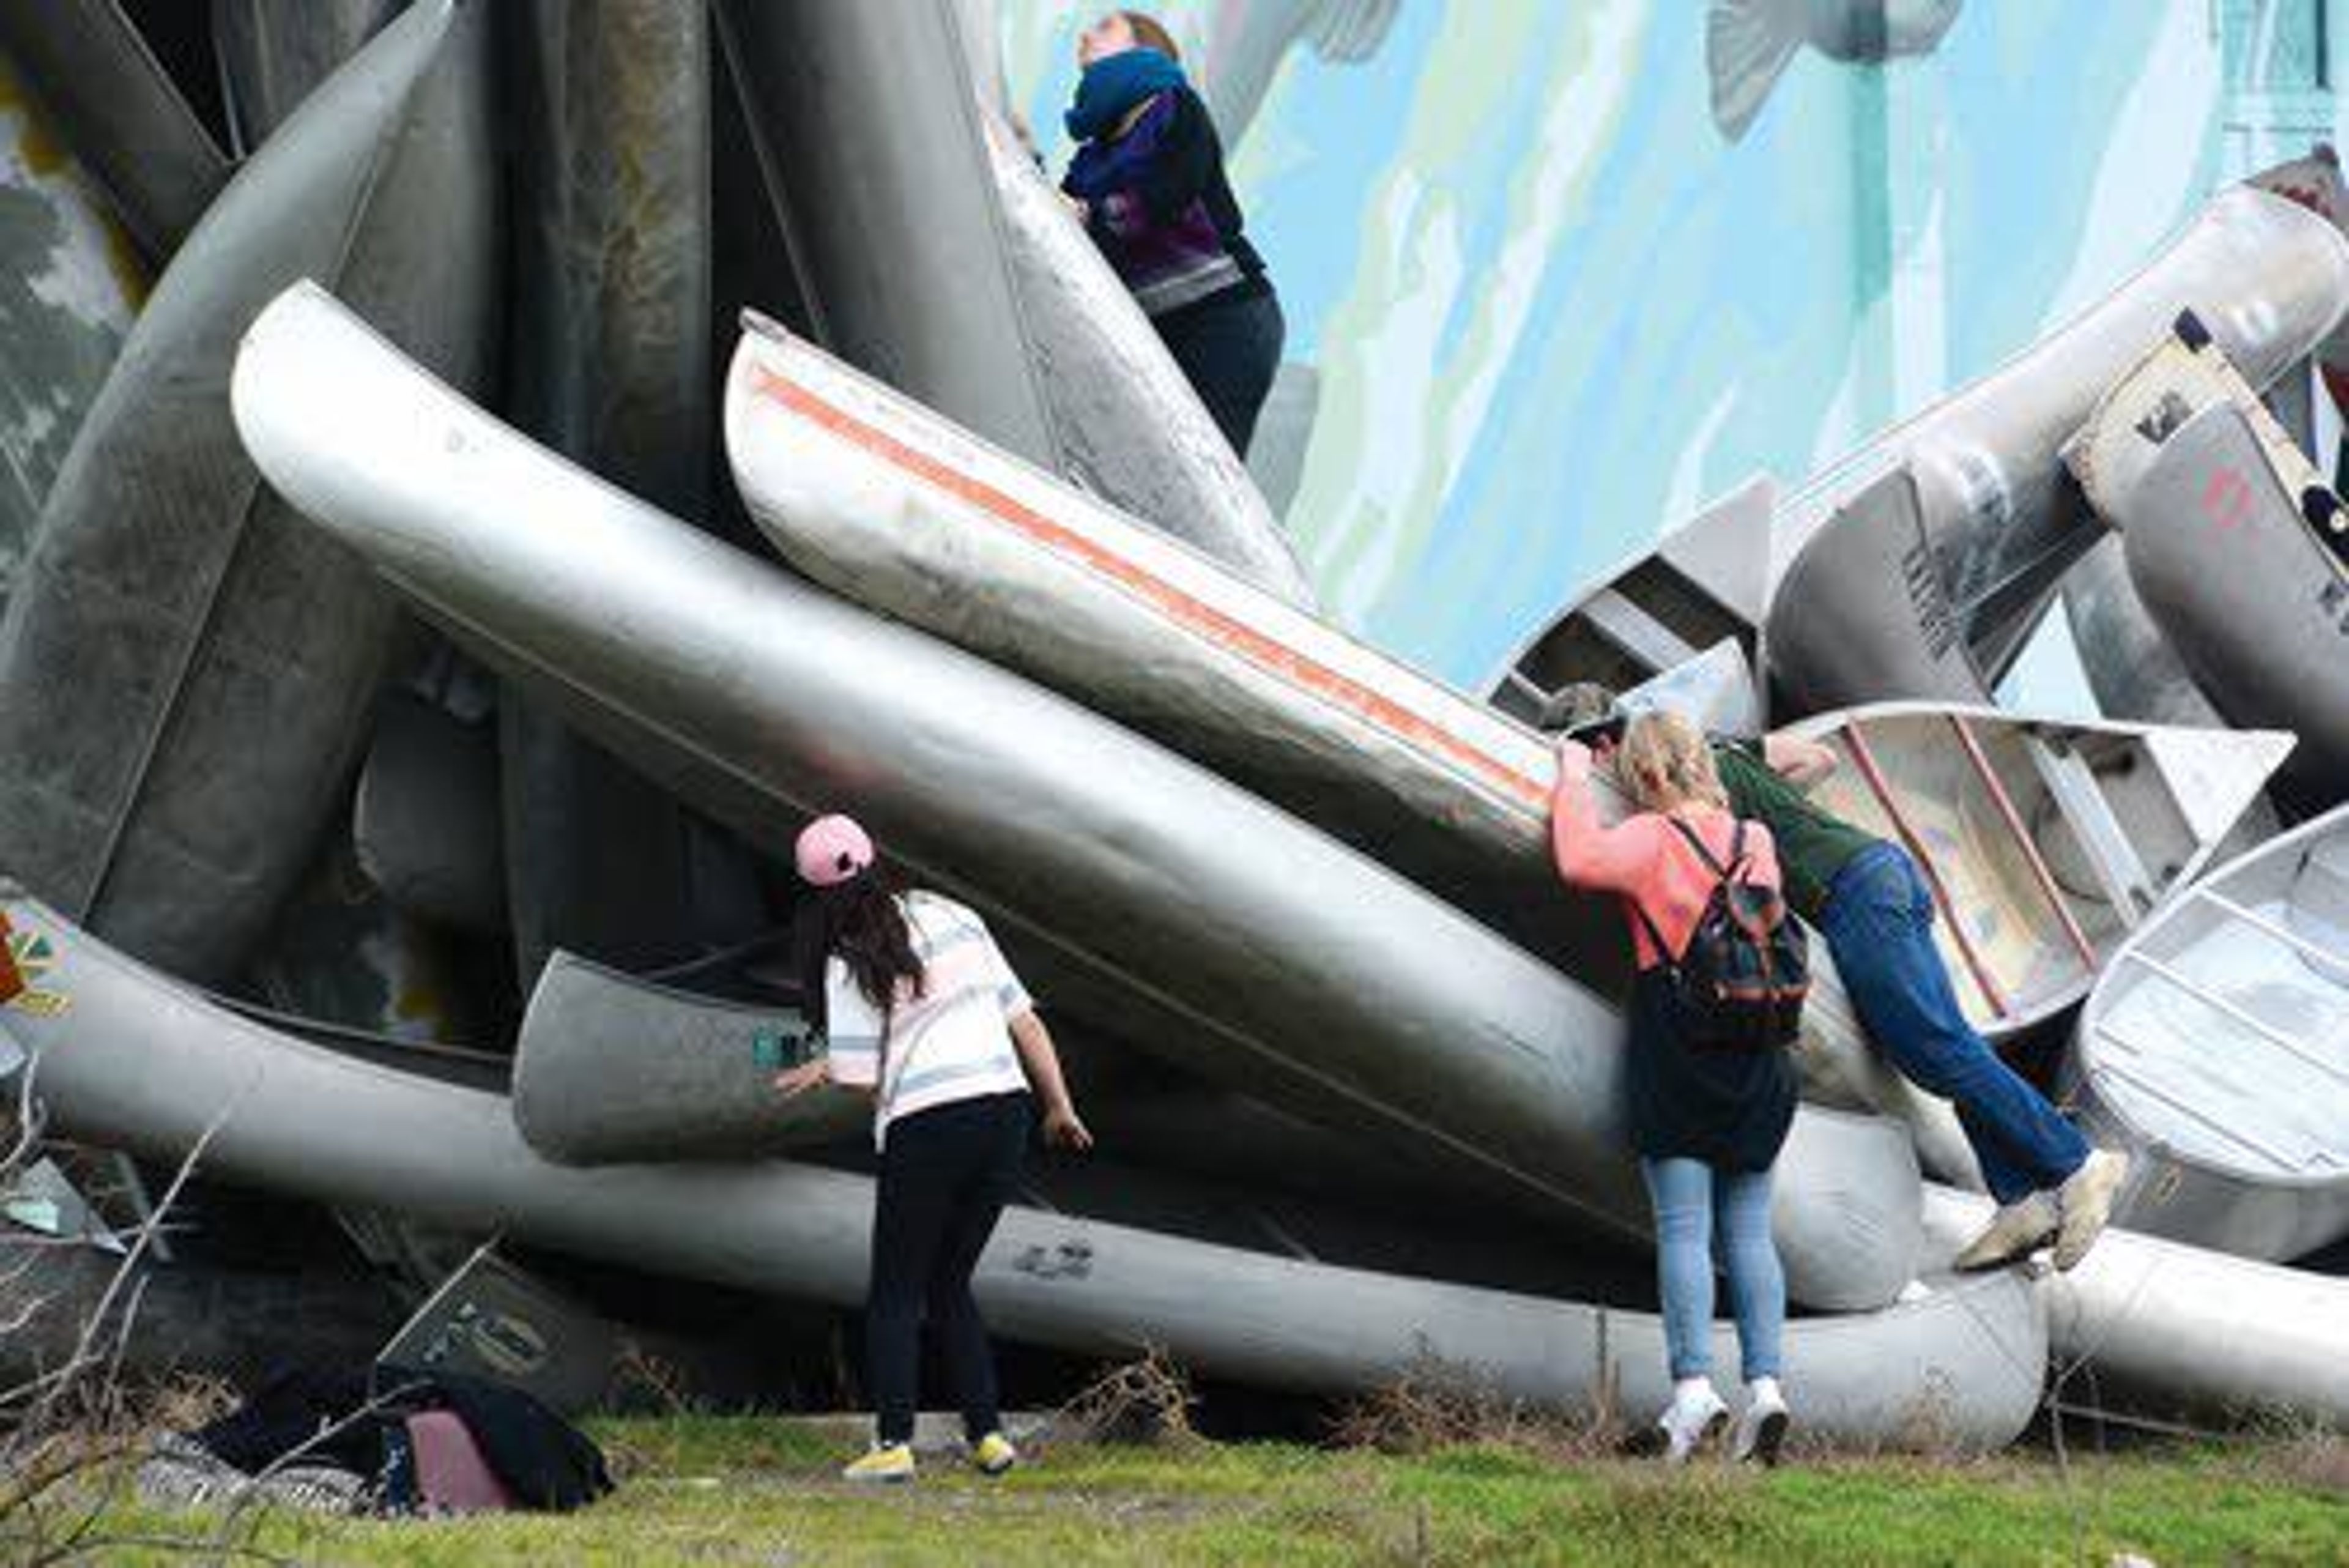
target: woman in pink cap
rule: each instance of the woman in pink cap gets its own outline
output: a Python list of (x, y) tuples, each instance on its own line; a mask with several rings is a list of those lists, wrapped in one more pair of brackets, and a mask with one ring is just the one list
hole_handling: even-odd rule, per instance
[(876, 1408), (876, 1443), (843, 1473), (855, 1481), (911, 1480), (920, 1328), (925, 1314), (942, 1340), (977, 1468), (992, 1476), (1010, 1469), (1019, 1455), (1001, 1431), (992, 1357), (969, 1280), (1013, 1188), (1038, 1102), (1047, 1140), (1070, 1150), (1089, 1149), (1093, 1140), (1075, 1112), (1050, 1033), (978, 914), (933, 892), (898, 889), (877, 860), (870, 836), (850, 817), (833, 815), (814, 821), (796, 841), (796, 870), (812, 890), (799, 911), (798, 954), (805, 1005), (826, 1043), (823, 1054), (775, 1079), (787, 1096), (827, 1083), (873, 1095), (880, 1163), (866, 1319), (868, 1379)]

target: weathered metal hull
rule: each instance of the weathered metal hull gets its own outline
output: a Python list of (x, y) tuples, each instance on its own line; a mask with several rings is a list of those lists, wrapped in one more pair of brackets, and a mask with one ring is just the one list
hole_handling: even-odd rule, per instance
[(293, 522), (239, 448), (226, 390), (237, 336), (275, 290), (305, 275), (336, 278), (411, 349), (464, 386), (482, 379), (491, 345), (496, 210), (488, 116), (487, 17), (480, 6), (419, 3), (313, 99), (222, 196), (158, 286), (62, 469), (0, 631), (0, 862), (116, 941), (191, 978), (219, 977), (243, 956), (304, 867), (360, 742), (398, 611), (359, 563)]
[(1961, 1004), (1977, 1028), (1992, 1039), (2013, 1036), (2078, 1003), (2134, 929), (2197, 876), (2292, 747), (2291, 736), (2263, 732), (2198, 731), (2034, 720), (1938, 703), (1885, 703), (1820, 717), (1795, 728), (1837, 753), (1838, 769), (1810, 795), (1836, 815), (1910, 851), (1936, 898), (1939, 941)]
[(147, 282), (119, 230), (92, 198), (80, 168), (60, 152), (55, 130), (4, 57), (0, 58), (0, 606), (5, 603), (54, 479), (130, 327)]
[(2324, 806), (2349, 795), (2349, 521), (2338, 497), (2216, 348), (2172, 337), (2158, 346), (2106, 398), (2067, 456), (2093, 504), (2119, 531), (2130, 583), (2199, 688), (2233, 722), (2292, 728), (2303, 742), (2292, 771), (2297, 787)]
[(396, 16), (407, 0), (215, 0), (212, 6), (212, 33), (232, 132), (241, 154), (258, 147), (318, 87)]
[(2098, 537), (2085, 506), (2064, 477), (2058, 452), (2115, 379), (2189, 307), (2198, 312), (2247, 378), (2262, 386), (2324, 338), (2349, 303), (2349, 242), (2320, 217), (2279, 197), (2240, 187), (2223, 192), (2171, 246), (2105, 300), (1992, 373), (1899, 425), (1805, 484), (1779, 506), (1770, 614), (1771, 658), (1785, 693), (1801, 711), (1906, 696), (1982, 701), (2037, 623), (2064, 573)]
[[(2112, 1229), (2072, 1272), (2043, 1275), (2053, 1359), (2072, 1373), (2064, 1382), (2064, 1400), (2160, 1417), (2290, 1419), (2349, 1429), (2349, 1282)], [(1925, 1210), (1933, 1259), (1939, 1263), (1977, 1234), (1992, 1211), (1989, 1199), (1928, 1185)]]
[(1571, 682), (1597, 682), (1619, 691), (1638, 686), (1723, 639), (1734, 639), (1758, 671), (1769, 668), (1761, 631), (1768, 604), (1771, 535), (1777, 487), (1759, 473), (1665, 535), (1652, 548), (1594, 579), (1505, 661), (1485, 690), (1489, 702), (1512, 716), (1530, 722), (1551, 696)]
[[(36, 1053), (43, 1094), (62, 1127), (164, 1158), (184, 1154), (216, 1122), (204, 1163), (213, 1176), (330, 1202), (393, 1201), (405, 1215), (670, 1274), (850, 1306), (864, 1298), (874, 1185), (868, 1179), (781, 1163), (568, 1169), (542, 1161), (521, 1141), (504, 1097), (357, 1062), (232, 1016), (74, 931), (39, 905), (10, 898), (7, 914), (58, 948), (49, 983), (72, 1000), (52, 1018), (0, 1012), (0, 1025)], [(1651, 1315), (1284, 1258), (1016, 1207), (1006, 1212), (975, 1280), (982, 1308), (998, 1333), (1084, 1355), (1119, 1355), (1152, 1345), (1204, 1373), (1270, 1386), (1326, 1393), (1368, 1393), (1436, 1358), (1488, 1381), (1506, 1396), (1574, 1407), (1608, 1398), (1638, 1419), (1669, 1396), (1660, 1324)], [(1944, 1450), (1998, 1447), (2018, 1435), (2037, 1407), (2045, 1349), (2044, 1317), (2027, 1282), (2013, 1273), (1984, 1277), (1871, 1315), (1798, 1321), (1788, 1327), (1786, 1375), (1808, 1436), (1829, 1442)], [(1726, 1324), (1718, 1329), (1720, 1354), (1733, 1353)]]
[(2213, 873), (2132, 937), (2087, 1002), (2080, 1023), (2070, 1095), (2087, 1122), (2137, 1156), (2119, 1219), (2146, 1232), (2254, 1258), (2296, 1258), (2349, 1234), (2349, 805), (2274, 840)]
[[(517, 1037), (512, 1097), (515, 1123), (534, 1150), (552, 1160), (570, 1165), (771, 1156), (853, 1139), (871, 1127), (871, 1107), (856, 1096), (812, 1096), (786, 1101), (771, 1085), (808, 1029), (795, 1008), (743, 1002), (672, 990), (556, 951), (541, 972)], [(772, 1041), (777, 1055), (762, 1060), (761, 1041)]]
[[(1612, 985), (1625, 943), (1613, 900), (1565, 893), (1551, 868), (1548, 803), (1556, 766), (1549, 740), (1229, 576), (1212, 563), (972, 438), (796, 339), (770, 327), (745, 335), (729, 383), (727, 446), (750, 513), (796, 566), (849, 596), (1059, 688), (1356, 843), (1590, 984)], [(2112, 784), (2114, 810), (2162, 809), (2147, 828), (2189, 836), (2143, 869), (2131, 891), (2158, 898), (2222, 836), (2290, 747), (2283, 738), (2068, 729), (2064, 742), (2145, 761), (2145, 802)], [(1963, 1177), (1971, 1168), (1947, 1112), (1904, 1090), (1869, 1059), (1846, 1002), (1826, 985), (1806, 1064), (1920, 1126), (1936, 1168)], [(2037, 950), (2019, 945), (2051, 922), (2011, 920), (2019, 947), (2005, 956), (2018, 1005), (1984, 1014), (1983, 1025), (2000, 1037), (2033, 1026), (2086, 992), (2087, 969), (2039, 977)], [(2026, 859), (1977, 832), (1950, 835), (1987, 919), (2033, 909), (2042, 895)], [(1893, 743), (1904, 753), (1896, 797), (1920, 789), (1917, 811), (1943, 813), (1962, 780), (1907, 753), (1920, 742), (1940, 764), (1963, 760), (1951, 718), (1940, 715)], [(2050, 730), (1990, 712), (1957, 716), (2008, 751)], [(2188, 779), (2208, 797), (2182, 806), (2176, 789)], [(1956, 962), (1965, 938), (1944, 934)], [(2015, 787), (2030, 806), (2048, 793)]]
[(170, 257), (228, 182), (232, 167), (171, 80), (117, 0), (48, 0), (0, 6), (0, 50), (20, 68), (57, 123), (68, 148), (95, 177), (122, 224), (149, 261), (160, 264)]
[[(589, 5), (538, 0), (513, 12), (518, 275), (533, 280), (517, 296), (512, 413), (523, 429), (571, 459), (683, 518), (707, 522), (714, 418), (710, 365), (713, 257), (711, 47), (708, 8), (646, 0)], [(715, 833), (618, 759), (577, 735), (519, 688), (508, 688), (500, 703), (506, 867), (516, 970), (525, 993), (557, 947), (635, 969), (677, 961), (714, 930), (722, 941), (755, 898), (751, 872)]]
[[(1191, 1022), (1185, 1063), (1308, 1114), (1354, 1116), (1403, 1138), (1433, 1138), (1563, 1206), (1643, 1236), (1648, 1208), (1619, 1121), (1620, 1019), (1606, 1003), (1448, 908), (1243, 792), (990, 665), (858, 610), (688, 529), (534, 448), (413, 368), (319, 290), (291, 289), (248, 334), (235, 389), (240, 430), (273, 483), (430, 615), (503, 667), (576, 702), (578, 712), (709, 808), (771, 836), (799, 815), (848, 802), (916, 876), (988, 908), (1001, 929)], [(1912, 1163), (1899, 1128), (1819, 1113), (1802, 1116), (1780, 1172), (1782, 1242), (1798, 1298), (1821, 1305), (1881, 1304), (1908, 1280)]]
[(925, 401), (947, 410), (1030, 460), (1050, 464), (1057, 458), (1051, 419), (1021, 336), (1021, 304), (1009, 267), (1004, 228), (966, 57), (948, 0), (913, 0), (885, 5), (772, 5), (750, 0), (719, 0), (719, 35), (733, 63), (767, 181), (818, 336), (836, 353)]

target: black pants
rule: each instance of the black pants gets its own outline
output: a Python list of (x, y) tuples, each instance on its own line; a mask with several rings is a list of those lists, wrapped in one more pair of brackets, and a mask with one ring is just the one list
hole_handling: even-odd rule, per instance
[(1258, 415), (1279, 364), (1285, 336), (1285, 320), (1278, 299), (1268, 288), (1242, 287), (1223, 292), (1153, 319), (1158, 333), (1237, 455), (1246, 458)]
[(969, 1287), (973, 1270), (1011, 1195), (1030, 1131), (1032, 1102), (1025, 1093), (955, 1102), (893, 1123), (886, 1133), (874, 1218), (866, 1324), (868, 1383), (877, 1413), (878, 1438), (884, 1445), (911, 1440), (917, 1407), (920, 1331), (925, 1315), (941, 1343), (968, 1437), (974, 1442), (999, 1426), (996, 1377), (986, 1330)]

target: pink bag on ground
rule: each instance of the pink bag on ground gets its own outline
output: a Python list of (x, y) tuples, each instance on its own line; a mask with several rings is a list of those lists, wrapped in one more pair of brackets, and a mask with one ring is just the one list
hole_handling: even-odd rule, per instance
[(470, 1428), (453, 1412), (434, 1409), (405, 1417), (412, 1452), (419, 1506), (427, 1511), (457, 1513), (512, 1510), (515, 1505), (511, 1493), (489, 1466)]

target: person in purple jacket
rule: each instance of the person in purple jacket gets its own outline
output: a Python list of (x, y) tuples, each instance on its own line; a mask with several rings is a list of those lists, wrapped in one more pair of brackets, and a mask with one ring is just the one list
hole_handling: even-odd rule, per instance
[(1286, 325), (1261, 257), (1243, 234), (1244, 219), (1226, 175), (1221, 142), (1203, 102), (1187, 82), (1173, 39), (1161, 24), (1140, 12), (1111, 11), (1081, 33), (1077, 52), (1081, 76), (1064, 124), (1080, 144), (1061, 185), (1092, 238), (1152, 322), (1234, 451), (1244, 458), (1280, 358)]

